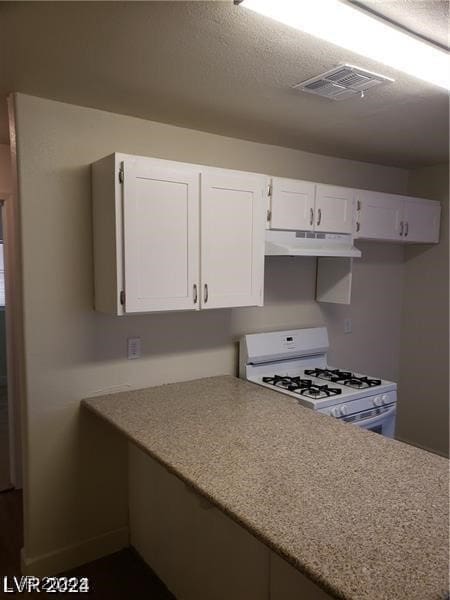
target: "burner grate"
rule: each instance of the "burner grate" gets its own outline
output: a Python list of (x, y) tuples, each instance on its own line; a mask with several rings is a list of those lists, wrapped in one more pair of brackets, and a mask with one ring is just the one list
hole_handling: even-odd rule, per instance
[(321, 385), (316, 384), (308, 379), (303, 379), (299, 377), (295, 377), (274, 375), (269, 377), (263, 377), (262, 380), (264, 383), (268, 383), (276, 387), (280, 387), (300, 395), (314, 399), (320, 399), (337, 395), (342, 393), (342, 389), (329, 387), (327, 384)]
[(381, 379), (370, 378), (366, 376), (358, 376), (348, 371), (342, 371), (339, 369), (324, 369), (316, 368), (314, 369), (305, 370), (305, 374), (311, 375), (321, 379), (330, 381), (334, 383), (338, 383), (345, 386), (357, 389), (364, 389), (381, 385)]

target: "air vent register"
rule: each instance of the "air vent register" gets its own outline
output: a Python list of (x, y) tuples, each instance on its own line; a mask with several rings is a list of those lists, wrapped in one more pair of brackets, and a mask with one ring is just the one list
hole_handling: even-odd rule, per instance
[(295, 89), (334, 100), (342, 100), (357, 96), (364, 97), (366, 91), (374, 87), (388, 83), (392, 83), (394, 80), (385, 76), (370, 72), (360, 68), (349, 65), (342, 65), (322, 74), (292, 86)]

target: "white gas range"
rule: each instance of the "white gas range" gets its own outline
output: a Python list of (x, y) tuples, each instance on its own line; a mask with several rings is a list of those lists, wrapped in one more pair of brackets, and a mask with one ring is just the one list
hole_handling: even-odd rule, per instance
[(346, 422), (355, 424), (389, 437), (394, 437), (397, 393), (397, 385), (392, 382), (346, 370), (330, 367), (327, 363), (327, 352), (329, 348), (328, 334), (325, 327), (244, 335), (240, 342), (240, 377), (290, 396), (304, 406)]

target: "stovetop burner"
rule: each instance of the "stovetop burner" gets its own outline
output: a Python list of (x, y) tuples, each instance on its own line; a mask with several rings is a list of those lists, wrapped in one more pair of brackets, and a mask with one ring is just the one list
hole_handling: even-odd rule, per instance
[(358, 389), (364, 389), (381, 385), (381, 379), (370, 378), (366, 376), (357, 376), (351, 372), (343, 371), (339, 369), (324, 369), (317, 368), (305, 370), (305, 374), (314, 376), (318, 378), (330, 381), (334, 383), (338, 383), (345, 386)]
[(307, 397), (314, 399), (320, 399), (337, 395), (342, 393), (342, 390), (338, 388), (330, 388), (327, 384), (321, 385), (316, 384), (308, 379), (302, 379), (299, 377), (294, 377), (274, 375), (269, 377), (263, 377), (262, 381), (298, 394)]
[(262, 379), (264, 383), (269, 383), (277, 387), (280, 387), (292, 391), (299, 389), (309, 388), (314, 383), (308, 379), (301, 379), (300, 377), (296, 377), (273, 375), (275, 376), (271, 376), (263, 377)]

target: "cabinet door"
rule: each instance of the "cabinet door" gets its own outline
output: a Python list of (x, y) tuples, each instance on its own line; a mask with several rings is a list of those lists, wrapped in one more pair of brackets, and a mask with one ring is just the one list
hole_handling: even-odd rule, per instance
[(441, 208), (440, 203), (435, 201), (412, 198), (404, 198), (404, 210), (403, 214), (404, 224), (404, 240), (408, 242), (437, 243), (439, 239), (440, 214)]
[(176, 597), (185, 600), (264, 600), (268, 598), (269, 578), (269, 549), (240, 526), (187, 486), (155, 460), (130, 443), (129, 462), (129, 504), (130, 542)]
[(354, 191), (350, 188), (325, 185), (318, 184), (316, 188), (315, 213), (315, 231), (325, 232), (346, 233), (351, 233), (353, 229), (354, 203)]
[(273, 178), (272, 183), (270, 229), (289, 230), (312, 230), (314, 217), (314, 197), (316, 185), (314, 183), (289, 179), (279, 178)]
[(198, 244), (199, 194), (199, 172), (194, 168), (172, 165), (162, 166), (150, 159), (146, 161), (124, 161), (123, 216), (124, 277), (125, 285), (125, 313), (190, 309), (197, 308), (194, 287), (198, 282), (199, 249)]
[(376, 240), (390, 240), (401, 241), (403, 204), (403, 198), (396, 195), (365, 191), (357, 191), (357, 197), (356, 228), (355, 237)]
[(275, 553), (271, 552), (270, 559), (270, 592), (269, 594), (270, 600), (332, 600), (332, 597), (325, 592), (309, 579)]
[(236, 172), (214, 171), (210, 170), (201, 174), (201, 308), (213, 308), (262, 305), (263, 293), (265, 220), (265, 191), (267, 184), (267, 177)]

